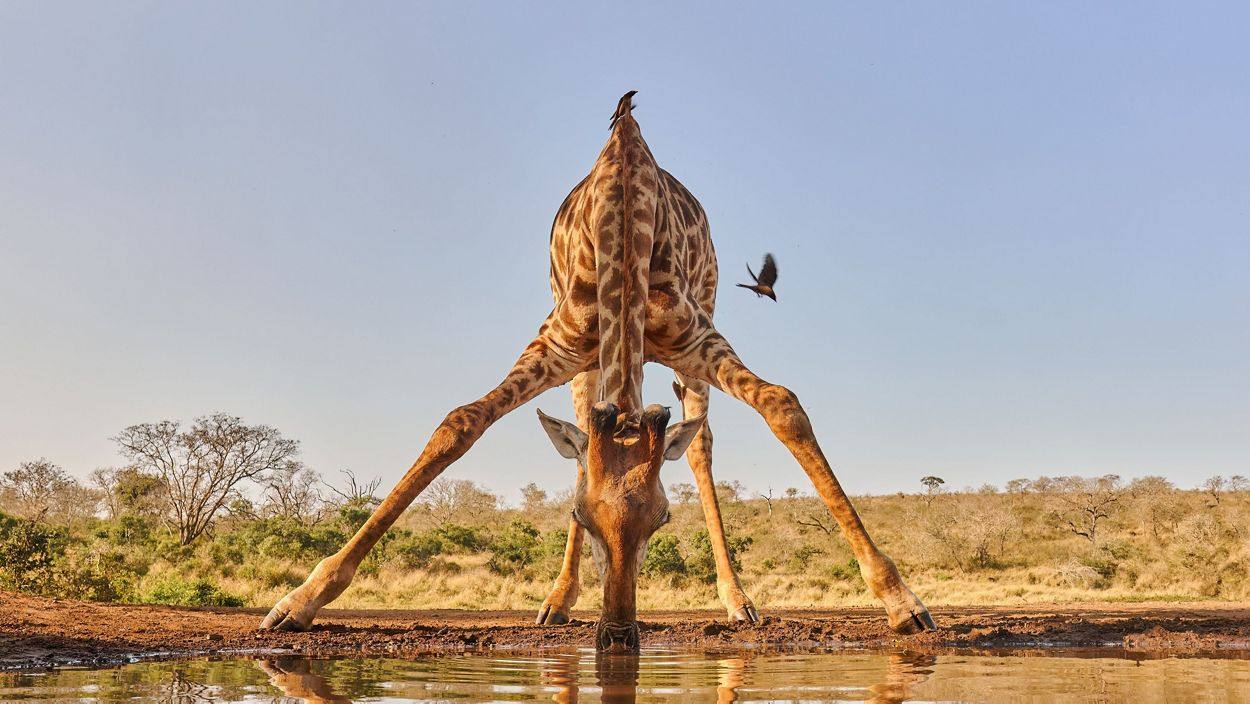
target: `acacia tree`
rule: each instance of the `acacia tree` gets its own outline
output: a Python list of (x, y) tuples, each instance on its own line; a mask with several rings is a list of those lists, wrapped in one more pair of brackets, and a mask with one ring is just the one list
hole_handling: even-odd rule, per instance
[(183, 429), (177, 421), (164, 421), (136, 425), (126, 428), (115, 439), (122, 455), (138, 469), (162, 477), (168, 496), (168, 520), (177, 531), (182, 544), (189, 544), (210, 528), (241, 482), (287, 467), (299, 452), (298, 441), (285, 439), (277, 429), (263, 425), (247, 426), (239, 417), (219, 413), (194, 419), (190, 427)]
[(920, 481), (926, 488), (926, 492), (922, 497), (925, 502), (926, 507), (930, 507), (935, 499), (944, 491), (943, 486), (945, 482), (942, 478), (931, 475), (923, 477)]

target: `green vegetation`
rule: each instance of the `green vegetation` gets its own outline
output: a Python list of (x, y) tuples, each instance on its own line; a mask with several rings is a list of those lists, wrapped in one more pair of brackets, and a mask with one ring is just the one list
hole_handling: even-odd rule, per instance
[[(139, 425), (159, 437), (187, 440), (191, 432), (269, 445), (270, 460), (246, 478), (233, 466), (230, 491), (196, 497), (193, 483), (170, 486), (158, 466), (137, 461), (122, 469), (96, 471), (87, 486), (45, 459), (27, 463), (0, 476), (0, 588), (79, 599), (196, 606), (269, 605), (302, 580), (319, 559), (339, 548), (377, 505), (378, 482), (361, 484), (350, 473), (334, 488), (296, 460), (297, 447), (273, 430), (218, 415), (179, 432), (176, 424)], [(1086, 600), (1250, 599), (1250, 488), (1242, 477), (1214, 478), (1197, 490), (1179, 490), (1158, 476), (1138, 479), (1059, 477), (1009, 481), (1005, 488), (952, 491), (940, 477), (918, 473), (917, 493), (860, 497), (854, 500), (875, 540), (896, 560), (918, 594), (934, 604)], [(526, 486), (515, 509), (473, 482), (443, 478), (432, 485), (377, 547), (338, 604), (344, 606), (537, 608), (562, 564), (570, 504), (569, 495)], [(746, 589), (760, 607), (870, 604), (857, 564), (820, 500), (794, 489), (752, 498), (736, 483), (717, 486), (731, 554)], [(713, 549), (694, 487), (679, 481), (670, 486), (673, 521), (652, 538), (642, 570), (641, 608), (717, 607)], [(583, 608), (597, 607), (599, 575), (588, 558), (582, 566)], [(218, 508), (184, 512), (178, 506), (203, 506), (205, 500)], [(218, 475), (217, 467), (194, 467), (204, 478)], [(685, 468), (675, 463), (664, 474), (679, 479)], [(133, 427), (126, 442), (138, 443)]]

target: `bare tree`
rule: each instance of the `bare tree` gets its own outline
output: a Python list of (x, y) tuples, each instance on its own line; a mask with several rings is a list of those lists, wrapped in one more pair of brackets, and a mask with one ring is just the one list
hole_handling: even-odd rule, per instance
[(317, 487), (321, 482), (319, 474), (296, 460), (290, 460), (282, 467), (273, 471), (264, 480), (264, 502), (260, 511), (261, 515), (289, 519), (306, 526), (316, 525), (325, 515), (323, 498)]
[(340, 470), (346, 477), (346, 485), (342, 490), (327, 483), (321, 482), (340, 498), (339, 504), (347, 506), (371, 508), (380, 503), (380, 499), (375, 495), (381, 483), (381, 477), (376, 477), (365, 484), (359, 481), (352, 470), (348, 469)]
[(99, 498), (91, 490), (83, 486), (59, 466), (43, 458), (21, 463), (17, 469), (6, 472), (0, 480), (0, 498), (14, 513), (28, 519), (39, 520), (50, 517), (63, 521), (89, 516), (95, 512)]
[(1148, 520), (1153, 537), (1159, 542), (1163, 540), (1165, 530), (1174, 533), (1179, 523), (1186, 513), (1184, 505), (1179, 501), (1174, 485), (1165, 478), (1157, 476), (1148, 476), (1132, 480), (1129, 489), (1133, 497), (1138, 515), (1144, 515)]
[(764, 500), (766, 504), (767, 512), (769, 519), (771, 520), (773, 516), (773, 490), (770, 486), (766, 494), (759, 494), (760, 498)]
[(166, 485), (170, 522), (177, 530), (182, 544), (189, 544), (208, 529), (233, 496), (233, 492), (240, 483), (283, 468), (299, 453), (298, 441), (285, 439), (278, 430), (265, 425), (247, 426), (237, 417), (220, 413), (195, 419), (190, 427), (184, 430), (176, 420), (130, 426), (114, 438), (124, 456), (138, 469), (160, 476)]
[(1096, 545), (1099, 528), (1103, 521), (1111, 517), (1128, 491), (1118, 475), (1106, 475), (1098, 478), (1064, 477), (1056, 480), (1059, 490), (1054, 494), (1063, 506), (1062, 516), (1070, 532), (1087, 539), (1091, 545)]
[(1209, 506), (1214, 507), (1219, 505), (1220, 501), (1220, 494), (1227, 490), (1227, 481), (1222, 475), (1217, 475), (1209, 478), (1202, 484), (1202, 489), (1213, 499)]
[(814, 528), (821, 531), (826, 535), (832, 535), (834, 532), (834, 527), (830, 522), (825, 511), (818, 511), (814, 512), (808, 511), (801, 512), (797, 511), (793, 511), (791, 515), (792, 519), (797, 525), (805, 527)]
[(433, 481), (421, 495), (414, 507), (416, 515), (425, 517), (432, 527), (448, 523), (458, 523), (467, 524), (479, 522), (499, 508), (499, 497), (469, 480), (459, 479), (451, 479), (444, 477)]

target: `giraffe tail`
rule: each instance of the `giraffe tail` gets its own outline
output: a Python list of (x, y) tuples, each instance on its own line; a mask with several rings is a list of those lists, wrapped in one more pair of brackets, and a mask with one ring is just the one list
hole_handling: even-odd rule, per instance
[(624, 95), (618, 102), (617, 106), (611, 118), (610, 129), (614, 129), (619, 119), (630, 115), (633, 108), (632, 99), (637, 92), (636, 90), (631, 90)]
[(659, 171), (635, 121), (630, 116), (632, 91), (622, 98), (614, 115), (614, 130), (591, 176), (599, 204), (593, 226), (599, 318), (599, 399), (614, 403), (630, 417), (635, 417), (642, 411), (641, 392), (646, 310), (650, 267), (658, 200)]

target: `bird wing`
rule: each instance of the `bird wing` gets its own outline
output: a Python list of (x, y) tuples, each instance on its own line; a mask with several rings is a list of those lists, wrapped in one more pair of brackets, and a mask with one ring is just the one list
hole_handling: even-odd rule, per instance
[(755, 283), (759, 284), (759, 279), (751, 269), (748, 262), (746, 267), (751, 278)]
[(771, 287), (775, 284), (778, 276), (778, 271), (774, 257), (771, 253), (767, 253), (764, 258), (764, 262), (757, 282), (763, 285)]

